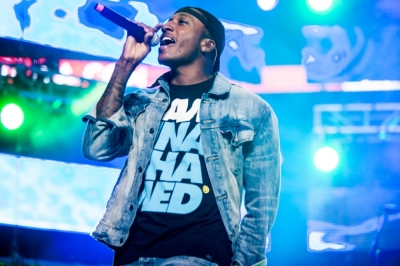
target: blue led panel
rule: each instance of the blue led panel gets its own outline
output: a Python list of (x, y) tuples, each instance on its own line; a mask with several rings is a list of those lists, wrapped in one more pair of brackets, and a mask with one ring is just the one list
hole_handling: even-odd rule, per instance
[(312, 252), (340, 251), (363, 250), (369, 250), (380, 224), (385, 220), (384, 225), (379, 236), (379, 248), (385, 250), (392, 250), (400, 248), (400, 244), (398, 240), (400, 237), (400, 209), (397, 207), (400, 202), (400, 191), (388, 188), (359, 186), (350, 188), (329, 188), (311, 189), (308, 193), (308, 216), (309, 218), (307, 222), (308, 250)]
[(0, 223), (30, 227), (81, 232), (90, 232), (100, 217), (118, 177), (119, 169), (65, 163), (61, 162), (28, 158), (0, 154), (0, 174), (1, 178), (0, 189)]

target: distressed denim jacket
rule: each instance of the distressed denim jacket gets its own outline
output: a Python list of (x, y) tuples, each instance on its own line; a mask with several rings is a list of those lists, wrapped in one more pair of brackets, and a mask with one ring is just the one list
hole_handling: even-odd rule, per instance
[[(266, 265), (266, 239), (276, 216), (280, 187), (280, 150), (277, 118), (269, 105), (258, 96), (230, 83), (222, 74), (217, 73), (214, 84), (210, 91), (202, 96), (200, 107), (201, 142), (206, 166), (224, 226), (231, 241), (234, 255), (232, 260), (238, 265)], [(120, 110), (108, 119), (96, 119), (96, 105), (83, 120), (88, 121), (83, 140), (83, 154), (89, 159), (100, 161), (109, 161), (120, 156), (128, 156), (102, 217), (92, 234), (93, 237), (110, 246), (122, 246), (128, 238), (129, 230), (138, 209), (138, 196), (143, 174), (149, 161), (162, 117), (170, 102), (168, 82), (162, 77), (155, 83), (158, 87), (125, 95), (123, 105)], [(242, 199), (247, 212), (241, 220), (241, 209)]]

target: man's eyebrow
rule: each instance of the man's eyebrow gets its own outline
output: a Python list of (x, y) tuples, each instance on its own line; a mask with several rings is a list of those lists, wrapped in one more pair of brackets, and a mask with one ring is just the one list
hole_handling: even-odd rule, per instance
[(189, 19), (193, 21), (193, 17), (187, 14), (183, 13), (177, 13), (176, 15), (180, 17), (184, 17)]

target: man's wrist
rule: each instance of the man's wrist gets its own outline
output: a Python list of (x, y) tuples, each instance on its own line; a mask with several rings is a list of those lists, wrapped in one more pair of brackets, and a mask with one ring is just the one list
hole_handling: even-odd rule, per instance
[(139, 64), (140, 62), (135, 61), (137, 60), (129, 59), (125, 59), (121, 57), (120, 57), (118, 61), (116, 63), (116, 69), (117, 67), (121, 69), (122, 69), (129, 75), (132, 73)]

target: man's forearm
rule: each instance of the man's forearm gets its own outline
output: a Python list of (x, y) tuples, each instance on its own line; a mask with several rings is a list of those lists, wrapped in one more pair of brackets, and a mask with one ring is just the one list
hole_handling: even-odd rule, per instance
[(130, 61), (120, 60), (116, 63), (114, 71), (110, 80), (102, 96), (97, 104), (96, 109), (96, 118), (109, 118), (118, 111), (121, 107), (123, 103), (123, 98), (127, 82), (131, 74), (137, 65)]

